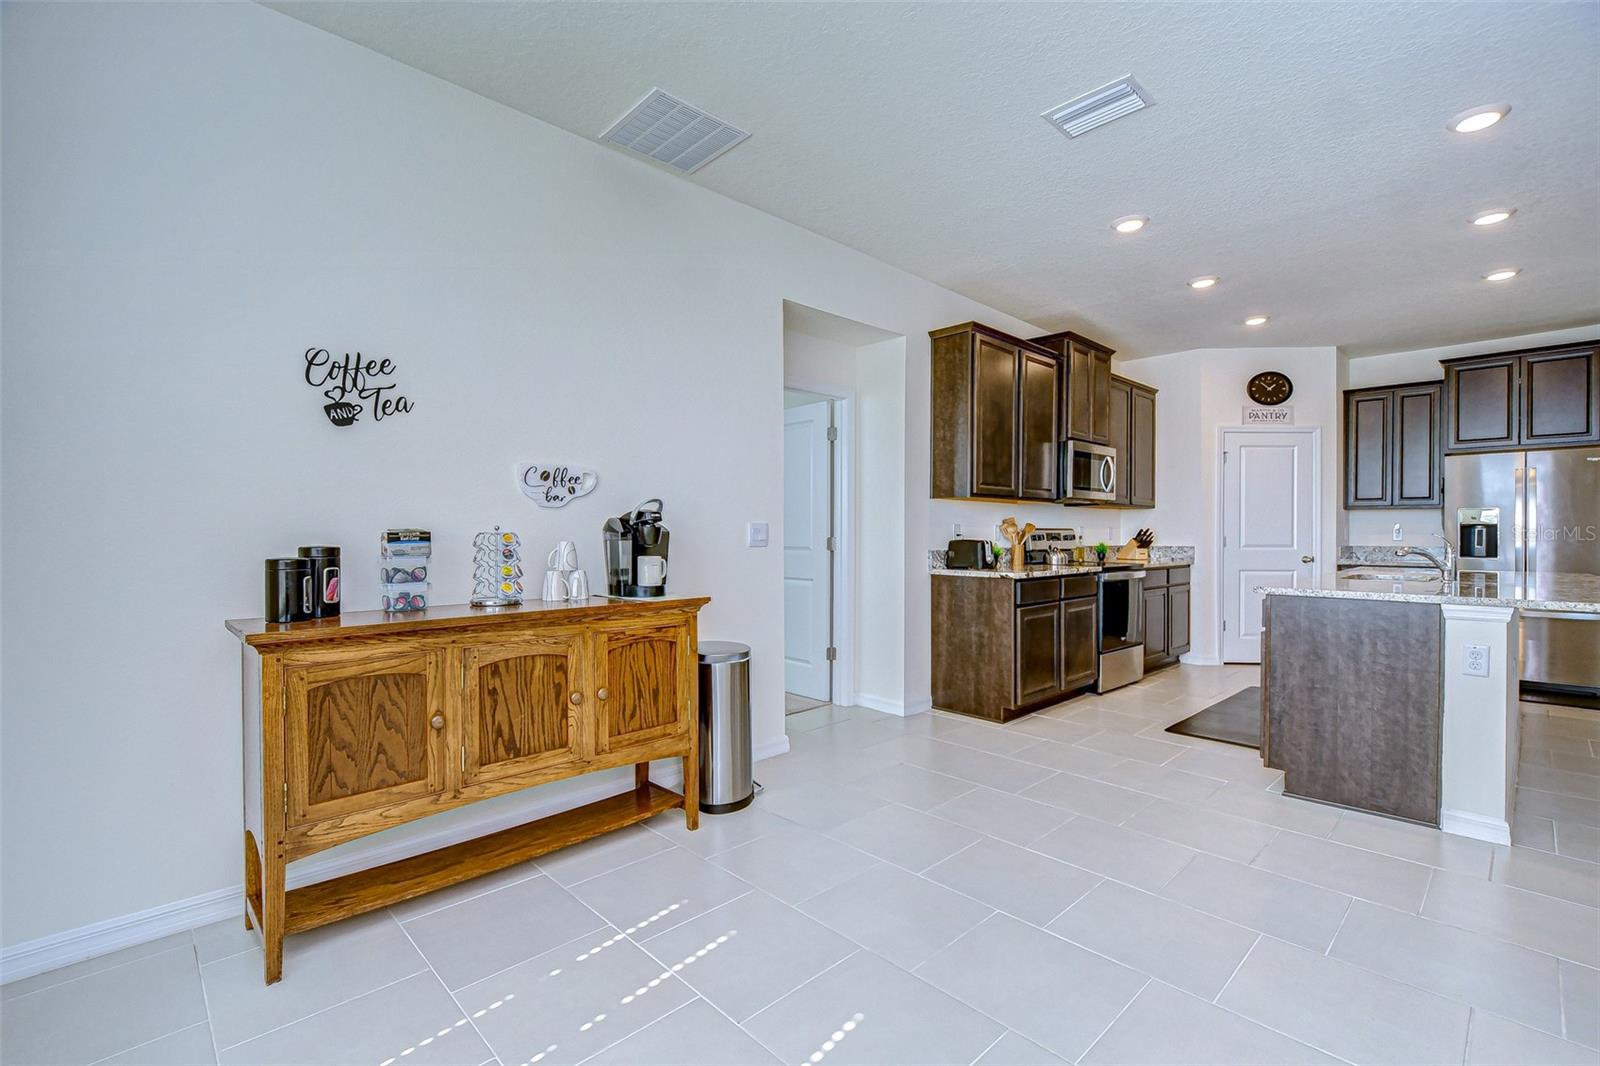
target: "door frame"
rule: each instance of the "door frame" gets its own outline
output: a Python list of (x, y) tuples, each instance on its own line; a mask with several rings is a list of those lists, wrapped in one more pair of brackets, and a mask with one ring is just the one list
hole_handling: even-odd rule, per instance
[(853, 529), (855, 520), (854, 438), (856, 399), (854, 390), (815, 386), (802, 381), (784, 380), (783, 388), (811, 393), (833, 402), (833, 420), (837, 433), (832, 449), (831, 490), (831, 523), (835, 546), (830, 567), (830, 627), (836, 656), (831, 668), (830, 689), (832, 704), (852, 707), (857, 701), (854, 614), (856, 567)]
[(1216, 652), (1215, 664), (1228, 663), (1224, 653), (1223, 624), (1225, 613), (1224, 579), (1226, 575), (1224, 538), (1226, 521), (1227, 470), (1224, 455), (1229, 434), (1298, 434), (1307, 437), (1311, 446), (1312, 489), (1311, 496), (1312, 554), (1320, 565), (1322, 558), (1322, 485), (1321, 426), (1255, 426), (1229, 425), (1217, 427), (1214, 466), (1217, 473), (1213, 533), (1214, 559), (1214, 606), (1212, 626)]

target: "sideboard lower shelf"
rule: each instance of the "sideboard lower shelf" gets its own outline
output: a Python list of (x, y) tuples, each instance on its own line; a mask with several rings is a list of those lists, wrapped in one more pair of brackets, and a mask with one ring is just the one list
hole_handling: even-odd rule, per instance
[[(322, 622), (275, 625), (252, 619), (227, 624), (243, 645), (245, 923), (262, 931), (265, 982), (281, 980), (283, 937), (394, 904), (680, 808), (690, 830), (698, 825), (697, 613), (705, 597), (622, 602), (596, 598), (565, 605), (537, 604), (491, 612), (448, 606), (403, 616), (359, 614)], [(631, 765), (635, 773), (629, 791), (455, 845), (287, 891), (286, 866), (337, 845), (500, 795)], [(684, 793), (671, 792), (649, 781), (651, 760), (682, 760)]]
[[(661, 813), (684, 806), (684, 796), (649, 782), (642, 787), (492, 834), (287, 892), (285, 932), (290, 935), (405, 901), (649, 819)], [(259, 903), (252, 900), (252, 907), (259, 921)]]

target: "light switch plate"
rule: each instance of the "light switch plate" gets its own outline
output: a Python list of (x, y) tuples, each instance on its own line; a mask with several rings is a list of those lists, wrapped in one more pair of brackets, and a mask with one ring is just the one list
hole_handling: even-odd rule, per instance
[(769, 525), (765, 522), (752, 522), (747, 524), (747, 547), (767, 547), (769, 542)]
[(1402, 527), (1400, 523), (1395, 523), (1393, 527), (1392, 536), (1393, 541), (1400, 542), (1403, 538)]
[(1478, 644), (1466, 644), (1464, 648), (1463, 673), (1470, 676), (1488, 677), (1490, 673), (1490, 654), (1488, 645)]
[(962, 537), (962, 524), (958, 522), (952, 524), (952, 537), (958, 539)]

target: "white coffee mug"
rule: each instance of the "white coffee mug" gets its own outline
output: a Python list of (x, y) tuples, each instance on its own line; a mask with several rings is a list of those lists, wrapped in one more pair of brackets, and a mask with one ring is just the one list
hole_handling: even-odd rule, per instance
[(657, 586), (664, 583), (666, 572), (666, 559), (659, 556), (642, 556), (637, 559), (638, 578), (637, 583), (642, 586)]
[(563, 571), (571, 571), (577, 568), (575, 542), (568, 540), (561, 540), (548, 556), (547, 561), (547, 566)]
[(589, 586), (586, 571), (580, 569), (571, 571), (567, 576), (569, 587), (569, 598), (574, 601), (585, 600), (589, 597)]
[(569, 583), (562, 571), (552, 569), (546, 572), (544, 580), (542, 599), (550, 602), (567, 600), (570, 595)]

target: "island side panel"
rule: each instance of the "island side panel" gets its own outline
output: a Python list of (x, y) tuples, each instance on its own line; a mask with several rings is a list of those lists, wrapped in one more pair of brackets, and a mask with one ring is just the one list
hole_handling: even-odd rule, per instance
[(1442, 618), (1437, 605), (1297, 596), (1272, 596), (1268, 621), (1272, 653), (1263, 674), (1271, 764), (1285, 771), (1285, 793), (1437, 826), (1439, 822), (1442, 725)]

